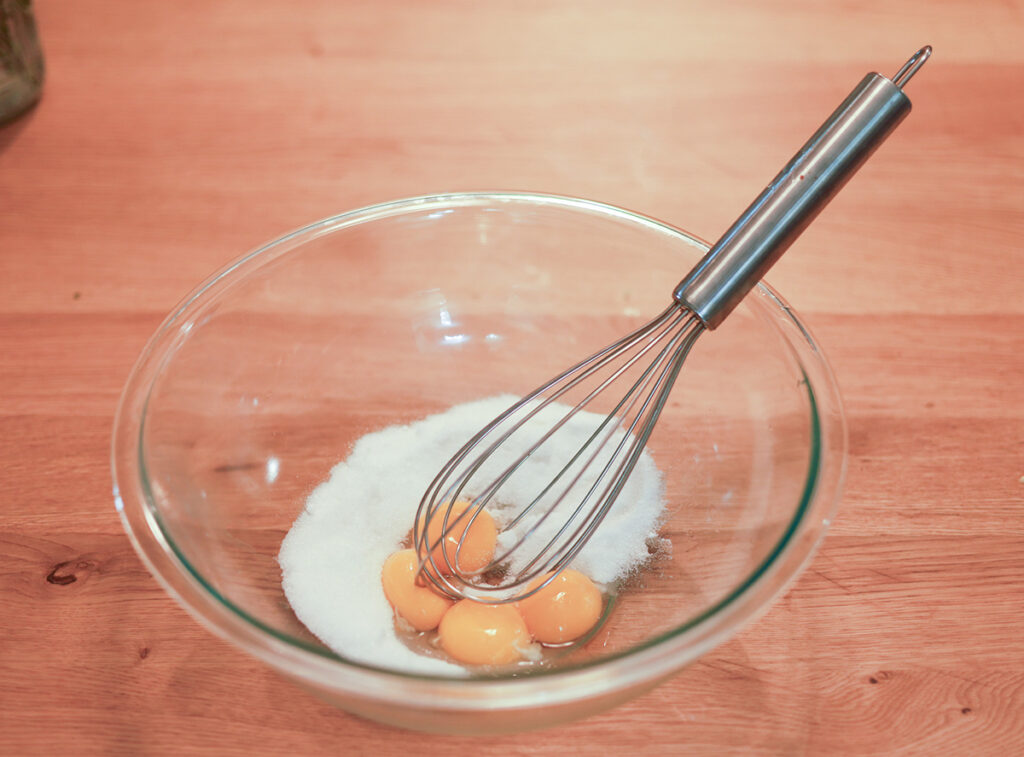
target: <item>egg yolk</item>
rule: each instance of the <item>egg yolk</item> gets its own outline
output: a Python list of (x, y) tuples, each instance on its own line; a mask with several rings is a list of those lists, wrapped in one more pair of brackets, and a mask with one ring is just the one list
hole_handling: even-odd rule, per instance
[(384, 563), (382, 570), (382, 583), (385, 596), (396, 612), (418, 631), (428, 631), (437, 627), (445, 614), (452, 605), (454, 601), (436, 592), (430, 585), (420, 586), (416, 584), (418, 561), (414, 549), (407, 549), (391, 554)]
[[(470, 502), (458, 501), (451, 506), (448, 518), (449, 531), (444, 539), (443, 545), (439, 545), (433, 552), (434, 563), (442, 574), (450, 575), (451, 571), (446, 563), (445, 558), (462, 573), (474, 572), (483, 568), (489, 564), (493, 557), (497, 541), (497, 529), (492, 517), (484, 509), (477, 515), (472, 525), (468, 525), (473, 513), (468, 513), (464, 519), (453, 526), (454, 521), (471, 506)], [(441, 507), (431, 516), (427, 533), (427, 544), (435, 544), (443, 533), (445, 508)], [(421, 516), (420, 525), (422, 530), (423, 515)], [(459, 540), (463, 542), (460, 550)]]
[[(599, 589), (587, 576), (573, 569), (564, 569), (549, 584), (534, 594), (516, 603), (530, 633), (539, 642), (552, 644), (568, 642), (577, 639), (593, 627), (600, 617), (602, 609), (602, 597)], [(539, 585), (551, 575), (547, 574), (537, 578), (528, 585), (528, 590)]]
[(512, 663), (520, 659), (531, 642), (530, 634), (521, 615), (512, 604), (488, 605), (465, 599), (457, 602), (442, 618), (439, 629), (439, 636), (442, 647), (449, 655), (463, 663), (496, 665)]

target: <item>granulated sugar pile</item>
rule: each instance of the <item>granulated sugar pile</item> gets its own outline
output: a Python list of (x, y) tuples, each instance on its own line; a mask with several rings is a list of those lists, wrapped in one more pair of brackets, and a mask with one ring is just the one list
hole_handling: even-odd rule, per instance
[[(348, 458), (334, 467), (328, 480), (312, 491), (304, 510), (283, 540), (279, 556), (284, 591), (296, 615), (307, 628), (340, 656), (359, 662), (409, 672), (445, 675), (465, 675), (463, 667), (412, 652), (396, 635), (392, 609), (384, 595), (380, 579), (382, 563), (408, 536), (421, 496), (442, 466), (474, 433), (518, 399), (504, 395), (459, 405), (410, 425), (390, 427), (359, 439)], [(610, 584), (631, 572), (648, 558), (647, 541), (656, 534), (664, 504), (662, 478), (649, 454), (644, 452), (612, 510), (571, 565), (599, 584)], [(582, 411), (534, 454), (501, 493), (501, 507), (491, 511), (500, 526), (530, 501), (576, 452), (603, 417)], [(510, 463), (522, 450), (502, 449), (475, 481), (486, 482)], [(569, 408), (554, 403), (528, 422), (543, 431), (551, 427)], [(595, 464), (577, 484), (574, 491), (587, 492), (601, 466)], [(502, 534), (498, 546), (511, 544), (532, 521), (526, 518), (515, 530)], [(553, 520), (541, 528), (557, 529), (560, 525)], [(477, 494), (468, 487), (465, 495)]]

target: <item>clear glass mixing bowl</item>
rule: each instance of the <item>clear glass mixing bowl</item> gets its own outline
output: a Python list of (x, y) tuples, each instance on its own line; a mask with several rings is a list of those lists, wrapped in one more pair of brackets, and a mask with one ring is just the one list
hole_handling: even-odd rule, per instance
[[(300, 229), (244, 256), (202, 284), (170, 315), (147, 345), (126, 384), (115, 423), (113, 462), (116, 506), (139, 555), (167, 590), (207, 627), (313, 692), (353, 713), (408, 728), (465, 733), (498, 732), (545, 726), (594, 713), (645, 691), (724, 640), (768, 605), (807, 562), (837, 503), (845, 462), (845, 429), (839, 394), (823, 353), (795, 313), (768, 287), (760, 285), (717, 331), (703, 335), (689, 357), (648, 449), (665, 476), (669, 512), (662, 534), (673, 546), (629, 582), (597, 636), (549, 669), (520, 677), (479, 675), (460, 680), (406, 674), (343, 659), (322, 645), (294, 616), (283, 594), (277, 557), (282, 538), (303, 508), (306, 497), (363, 434), (394, 424), (407, 423), (469, 400), (504, 393), (522, 394), (554, 373), (648, 320), (667, 306), (672, 288), (708, 247), (703, 242), (669, 225), (608, 205), (570, 198), (518, 193), (472, 193), (413, 198), (346, 213)], [(410, 522), (420, 492), (410, 492)]]

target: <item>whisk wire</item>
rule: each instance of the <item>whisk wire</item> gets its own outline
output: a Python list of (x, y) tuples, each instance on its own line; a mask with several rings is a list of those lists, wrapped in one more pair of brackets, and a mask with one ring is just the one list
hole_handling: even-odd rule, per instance
[(703, 325), (698, 323), (696, 329), (676, 347), (675, 353), (659, 379), (660, 386), (648, 397), (648, 402), (653, 396), (655, 400), (654, 407), (649, 411), (641, 430), (634, 438), (628, 457), (623, 461), (602, 498), (602, 504), (589, 519), (589, 524), (585, 531), (574, 533), (566, 543), (570, 548), (560, 560), (548, 569), (557, 571), (572, 561), (588, 542), (595, 530), (600, 526), (608, 512), (616, 501), (638, 461), (656, 424), (684, 362), (690, 350), (703, 329)]
[[(668, 333), (684, 318), (680, 313), (662, 332), (651, 339), (647, 344), (582, 400), (577, 403), (536, 443), (525, 452), (486, 489), (479, 495), (486, 505), (496, 492), (525, 460), (588, 404), (656, 345)], [(584, 444), (541, 493), (506, 525), (508, 529), (515, 527), (566, 472), (602, 430), (618, 413), (625, 401), (636, 389), (639, 380), (613, 410), (609, 413)], [(564, 389), (553, 395), (549, 402), (560, 397), (605, 364), (597, 365), (591, 370), (571, 380)], [(622, 421), (609, 429), (609, 437)], [(651, 367), (641, 376), (641, 380), (650, 373)]]
[[(680, 332), (671, 339), (577, 451), (566, 465), (556, 474), (548, 485), (507, 528), (510, 528), (541, 500), (583, 454), (604, 429), (603, 437), (584, 465), (580, 467), (572, 481), (565, 487), (555, 501), (551, 503), (537, 521), (512, 545), (502, 554), (494, 558), (494, 564), (499, 564), (529, 539), (558, 508), (601, 453), (616, 431), (621, 428), (660, 367), (673, 351), (676, 344), (692, 323), (692, 317)], [(621, 438), (587, 492), (582, 498), (559, 530), (531, 561), (520, 568), (521, 581), (528, 581), (536, 576), (527, 572), (559, 541), (588, 504), (627, 443), (648, 403), (646, 400), (641, 409)], [(679, 323), (687, 320), (683, 313), (672, 322), (669, 330), (677, 328)], [(575, 407), (576, 411), (592, 399), (593, 394)], [(555, 556), (542, 564), (541, 571), (553, 560)], [(577, 532), (586, 524), (588, 519), (584, 519)], [(555, 557), (563, 551), (557, 550)]]
[[(515, 581), (503, 584), (503, 588), (513, 587), (530, 581), (538, 575), (550, 570), (558, 570), (573, 559), (592, 534), (616, 500), (638, 460), (652, 431), (683, 360), (702, 329), (698, 320), (691, 318), (680, 332), (674, 336), (644, 374), (624, 397), (615, 410), (606, 417), (605, 424), (612, 417), (621, 418), (612, 431), (622, 426), (640, 397), (644, 397), (644, 401), (588, 491), (561, 528), (533, 559), (521, 568)], [(597, 501), (601, 504), (592, 509), (567, 539), (563, 539), (568, 528), (584, 509), (618, 459), (618, 467)], [(559, 499), (543, 514), (545, 518), (555, 510), (603, 448), (611, 434), (609, 433), (570, 486), (565, 489)], [(561, 542), (561, 546), (536, 571), (528, 572), (531, 567), (554, 546)], [(617, 413), (628, 397), (629, 405), (621, 416)], [(657, 377), (649, 393), (646, 388), (657, 371)], [(621, 453), (628, 443), (628, 451), (623, 460)], [(639, 423), (641, 430), (639, 435), (634, 434)], [(576, 544), (580, 549), (569, 549)]]
[[(563, 372), (511, 406), (466, 443), (433, 480), (418, 508), (414, 541), (420, 557), (420, 572), (439, 589), (457, 596), (505, 592), (496, 602), (516, 601), (540, 589), (544, 584), (510, 598), (507, 593), (552, 569), (558, 571), (579, 552), (572, 547), (581, 535), (588, 540), (620, 493), (624, 480), (635, 466), (664, 402), (664, 397), (678, 372), (678, 366), (703, 328), (698, 318), (675, 302), (657, 318)], [(507, 530), (515, 526), (541, 503), (591, 449), (589, 457), (529, 528), (484, 567), (471, 571), (462, 570), (459, 563), (465, 536), (458, 538), (454, 556), (440, 550), (446, 570), (440, 571), (434, 551), (465, 520), (464, 536), (486, 506), (523, 464), (562, 427), (660, 343), (663, 347), (566, 464), (531, 502), (502, 527)], [(472, 505), (453, 517), (452, 506), (491, 455), (543, 409), (608, 366), (611, 372), (582, 398), (470, 501)], [(590, 487), (548, 542), (509, 578), (494, 586), (469, 580), (501, 567), (511, 554), (533, 536), (561, 505), (632, 413), (641, 396), (644, 400)], [(435, 517), (442, 517), (441, 535), (426, 545), (429, 522)], [(495, 432), (498, 436), (484, 451), (459, 470), (474, 449)], [(589, 512), (580, 520), (612, 469), (614, 474)], [(516, 413), (525, 409), (524, 416), (515, 421)], [(642, 438), (633, 435), (639, 425)], [(575, 526), (567, 540), (565, 535)], [(423, 570), (429, 564), (434, 570)]]
[[(436, 569), (433, 556), (436, 549), (466, 516), (470, 518), (464, 530), (469, 529), (489, 500), (477, 501), (449, 523), (450, 507), (446, 508), (440, 536), (429, 545), (425, 544), (427, 536), (427, 524), (439, 507), (456, 502), (467, 481), (480, 467), (512, 434), (567, 391), (656, 330), (681, 307), (674, 303), (656, 318), (566, 370), (509, 407), (473, 436), (442, 468), (428, 487), (417, 509), (414, 530), (414, 546), (421, 557), (420, 574), (428, 561)], [(474, 462), (470, 467), (451, 482), (445, 492), (439, 496), (442, 486), (477, 445), (519, 411), (533, 403), (527, 414), (496, 440)], [(579, 374), (565, 386), (538, 402), (534, 401), (574, 374)], [(457, 572), (446, 550), (441, 552), (448, 571)], [(534, 445), (521, 459), (527, 458), (547, 437)], [(557, 427), (564, 425), (565, 419)], [(552, 435), (558, 428), (551, 430)]]

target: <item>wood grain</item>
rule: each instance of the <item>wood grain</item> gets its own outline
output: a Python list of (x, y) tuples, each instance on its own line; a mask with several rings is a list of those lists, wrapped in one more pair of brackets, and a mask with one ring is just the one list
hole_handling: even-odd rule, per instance
[[(43, 101), (31, 114), (0, 130), (0, 537), (0, 754), (409, 754), (419, 750), (492, 754), (1003, 754), (1024, 752), (1024, 363), (1024, 45), (1024, 2), (760, 2), (475, 2), (213, 0), (170, 3), (42, 0), (36, 4), (49, 72)], [(108, 465), (109, 432), (119, 390), (138, 352), (163, 315), (198, 281), (237, 255), (302, 223), (375, 201), (448, 189), (521, 188), (593, 197), (669, 219), (703, 237), (715, 237), (866, 70), (890, 72), (923, 43), (935, 45), (935, 56), (909, 87), (915, 113), (769, 277), (807, 319), (828, 352), (848, 403), (851, 457), (841, 514), (809, 570), (761, 620), (649, 695), (600, 717), (550, 731), (488, 741), (409, 734), (358, 720), (313, 699), (200, 628), (164, 593), (136, 559), (112, 509)]]

